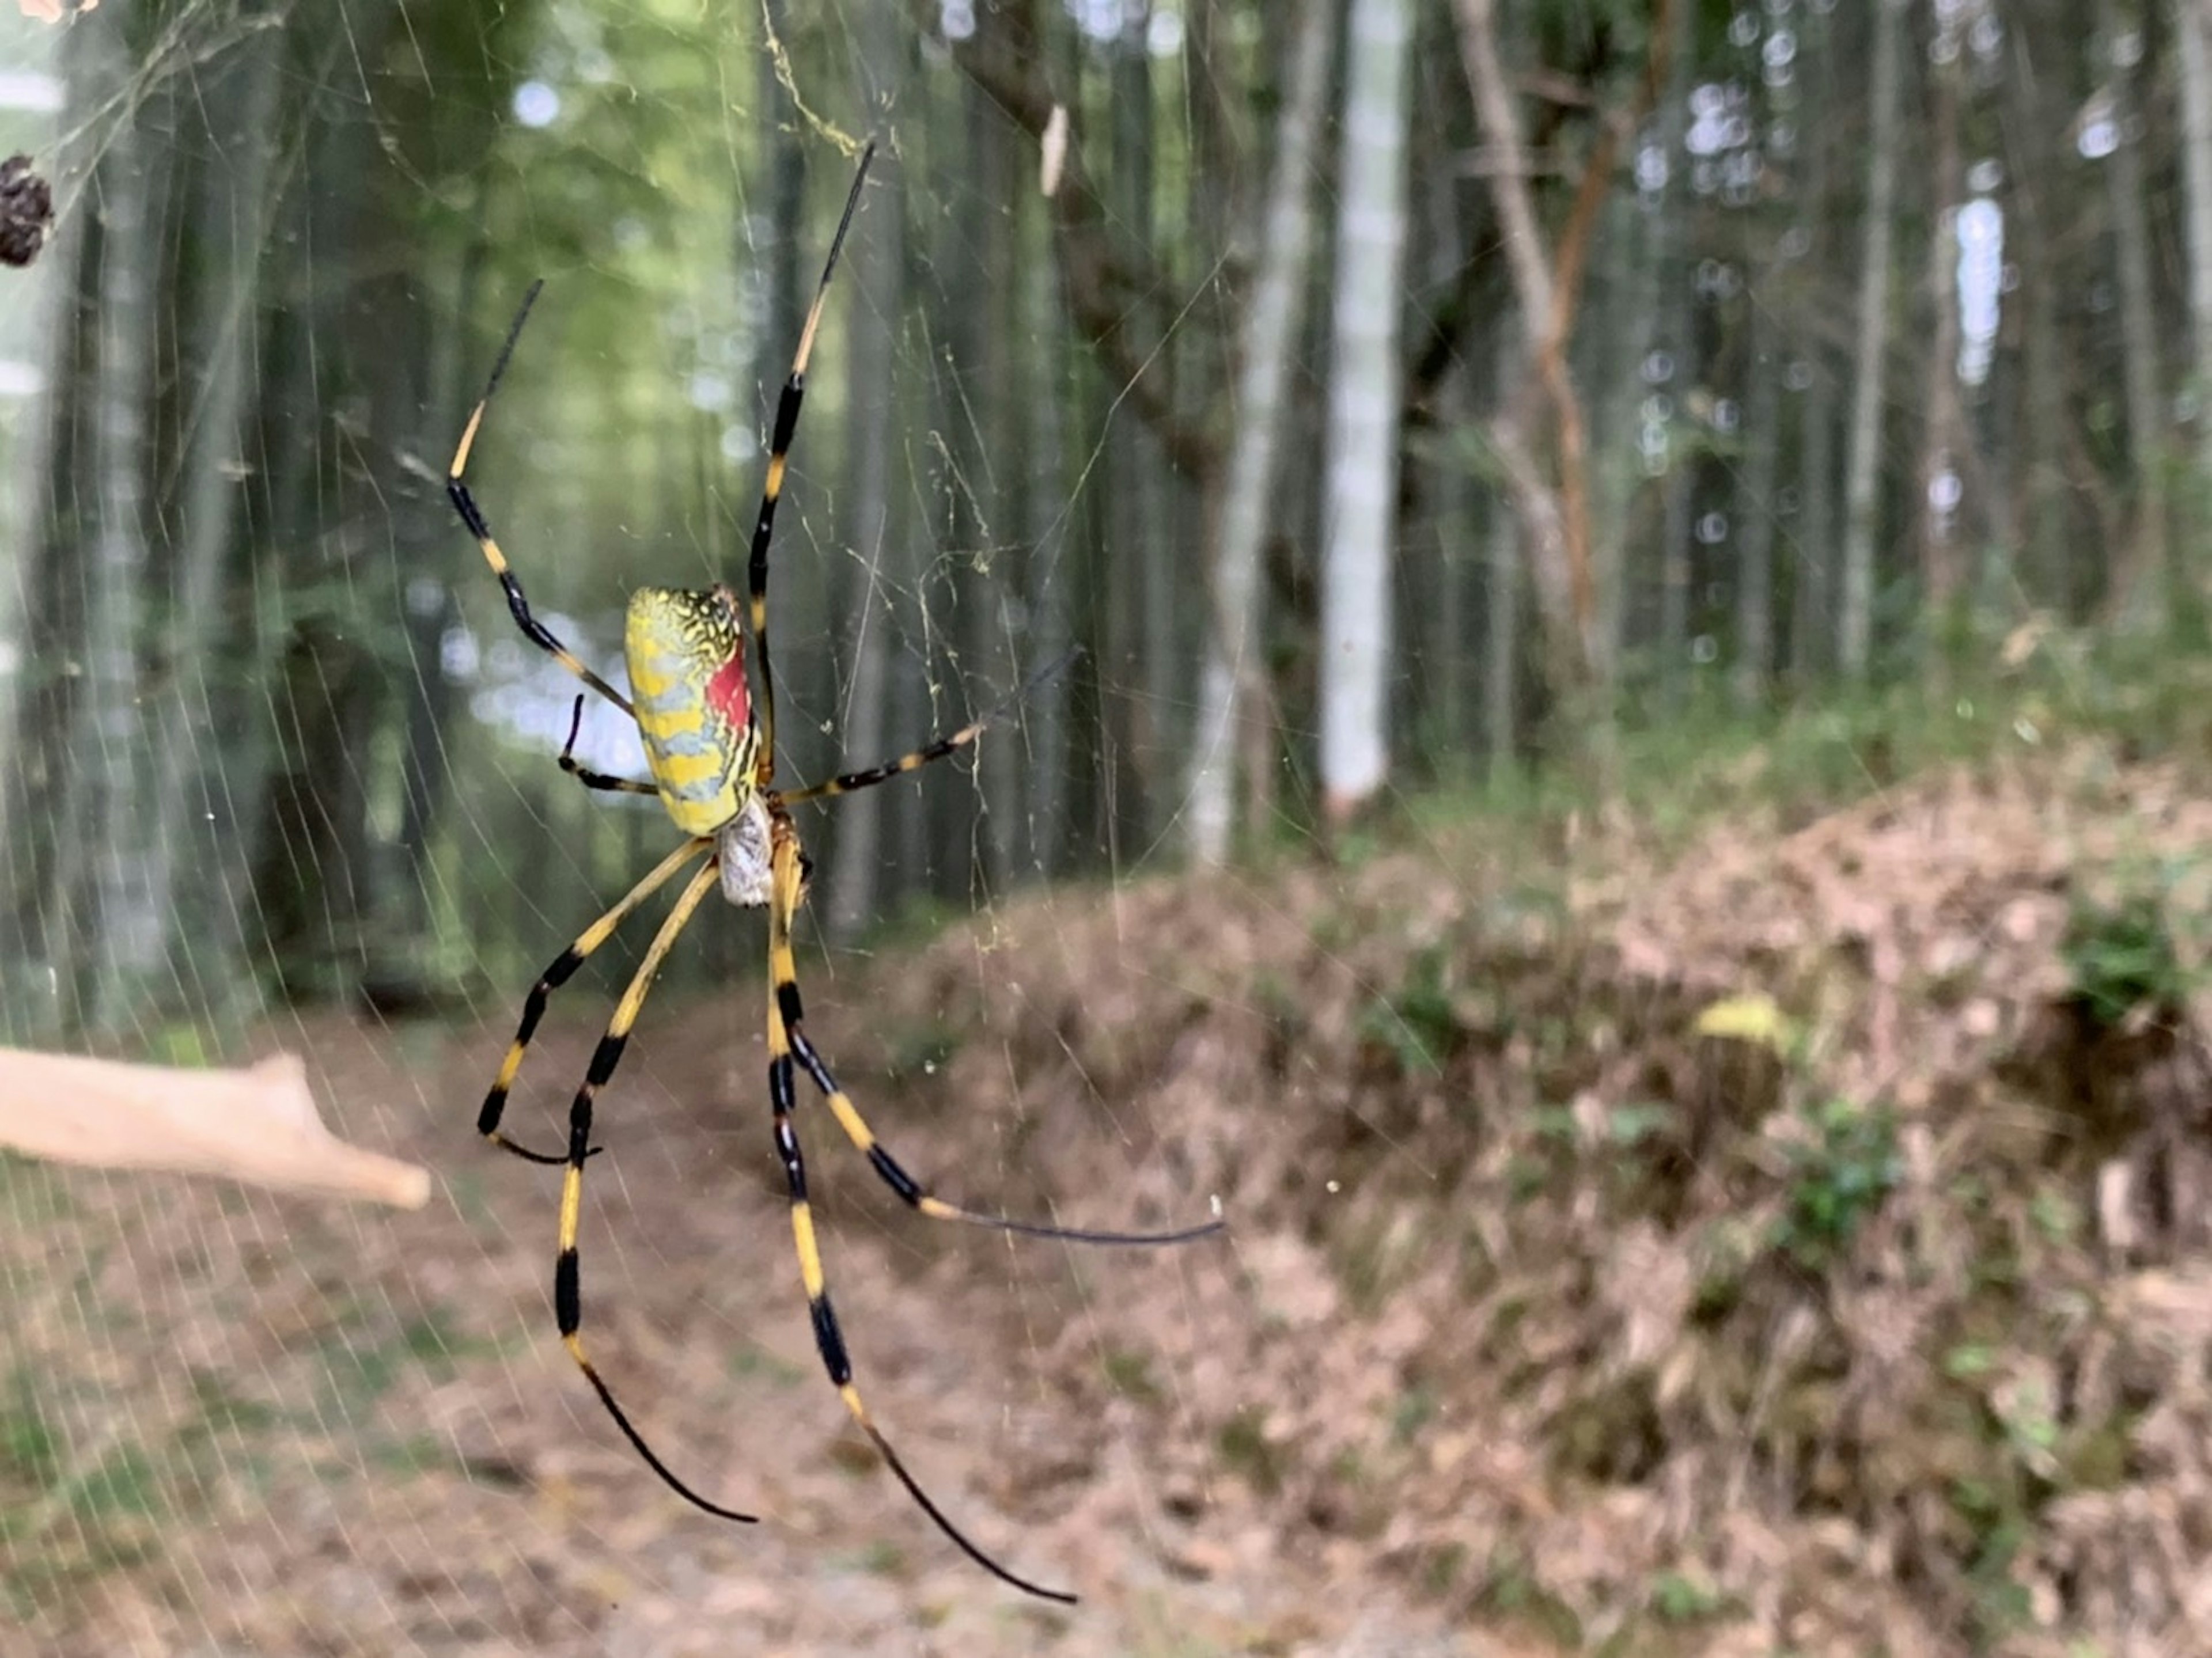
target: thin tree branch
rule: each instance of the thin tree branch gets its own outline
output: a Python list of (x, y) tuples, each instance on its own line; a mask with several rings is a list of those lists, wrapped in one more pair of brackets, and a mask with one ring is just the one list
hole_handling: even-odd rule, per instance
[[(1085, 137), (1072, 100), (1055, 96), (1038, 46), (1033, 0), (1017, 0), (979, 13), (975, 34), (950, 46), (953, 58), (975, 87), (1040, 144), (1056, 106), (1070, 112), (1066, 158), (1052, 202), (1071, 314), (1127, 401), (1152, 430), (1176, 468), (1201, 481), (1210, 480), (1223, 463), (1222, 442), (1210, 422), (1190, 418), (1177, 408), (1169, 381), (1156, 364), (1160, 341), (1141, 338), (1131, 325), (1141, 300), (1164, 288), (1167, 281), (1148, 249), (1127, 247), (1126, 236), (1117, 238), (1086, 165)], [(910, 0), (910, 13), (925, 33), (937, 33), (937, 8), (928, 0)]]
[[(1658, 0), (1651, 26), (1651, 41), (1635, 104), (1601, 125), (1555, 252), (1548, 256), (1536, 222), (1520, 124), (1496, 46), (1495, 0), (1456, 0), (1462, 53), (1476, 110), (1495, 161), (1489, 176), (1537, 380), (1555, 415), (1559, 487), (1556, 525), (1546, 525), (1535, 537), (1538, 547), (1555, 541), (1565, 561), (1567, 592), (1584, 670), (1595, 664), (1595, 593), (1592, 567), (1585, 423), (1565, 358), (1598, 213), (1611, 185), (1622, 134), (1633, 132), (1650, 112), (1666, 75), (1674, 0)], [(1525, 456), (1515, 496), (1524, 503), (1531, 499), (1533, 457)]]

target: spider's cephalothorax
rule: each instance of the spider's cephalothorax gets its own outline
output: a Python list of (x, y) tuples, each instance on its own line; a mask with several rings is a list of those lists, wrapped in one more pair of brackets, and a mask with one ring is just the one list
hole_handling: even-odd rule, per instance
[[(872, 145), (862, 157), (780, 398), (748, 565), (747, 614), (730, 588), (639, 588), (629, 601), (624, 641), (631, 695), (605, 681), (536, 616), (463, 477), (480, 426), (538, 289), (532, 284), (448, 465), (447, 494), (501, 585), (520, 631), (598, 696), (636, 722), (653, 781), (595, 772), (573, 758), (585, 702), (579, 694), (560, 767), (589, 789), (659, 799), (684, 839), (549, 964), (527, 994), (518, 1028), (477, 1115), (477, 1131), (518, 1157), (563, 1169), (553, 1289), (556, 1327), (572, 1357), (624, 1437), (670, 1489), (706, 1514), (743, 1522), (754, 1517), (711, 1501), (678, 1477), (631, 1422), (585, 1351), (580, 1229), (596, 1096), (612, 1078), (657, 972), (715, 883), (732, 902), (768, 909), (767, 1088), (775, 1150), (784, 1173), (800, 1280), (818, 1353), (841, 1400), (901, 1485), (949, 1540), (988, 1571), (1026, 1593), (1066, 1603), (1075, 1597), (1016, 1575), (957, 1528), (907, 1468), (864, 1405), (830, 1292), (799, 1134), (797, 1082), (804, 1075), (841, 1131), (900, 1201), (924, 1218), (1067, 1242), (1128, 1244), (1184, 1242), (1220, 1231), (1220, 1220), (1164, 1232), (1099, 1232), (1012, 1219), (939, 1199), (881, 1143), (806, 1034), (793, 933), (811, 871), (790, 808), (873, 787), (967, 749), (988, 726), (986, 715), (891, 761), (792, 790), (775, 786), (775, 701), (769, 630), (769, 551), (811, 351), (841, 245), (860, 202)], [(564, 1152), (527, 1148), (501, 1128), (509, 1095), (550, 998), (641, 907), (688, 869), (690, 872), (629, 981), (570, 1104)], [(757, 671), (757, 711), (744, 660), (749, 630)]]
[(660, 799), (680, 832), (716, 839), (723, 896), (732, 903), (757, 908), (769, 898), (768, 811), (757, 786), (761, 741), (745, 672), (738, 600), (727, 587), (703, 589), (640, 588), (629, 598), (623, 644), (640, 735)]

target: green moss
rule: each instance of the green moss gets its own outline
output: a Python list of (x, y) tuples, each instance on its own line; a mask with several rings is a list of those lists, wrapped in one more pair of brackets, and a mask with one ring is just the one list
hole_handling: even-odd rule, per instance
[(1284, 1449), (1272, 1443), (1265, 1436), (1265, 1412), (1257, 1406), (1247, 1406), (1237, 1412), (1216, 1435), (1217, 1451), (1224, 1467), (1243, 1478), (1262, 1497), (1271, 1498), (1280, 1494), (1288, 1469)]

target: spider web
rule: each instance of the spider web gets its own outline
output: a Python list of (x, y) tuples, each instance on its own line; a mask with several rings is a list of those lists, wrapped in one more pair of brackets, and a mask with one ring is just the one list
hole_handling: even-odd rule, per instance
[[(954, 1644), (1030, 1651), (1037, 1629), (933, 1530), (849, 1432), (808, 1333), (765, 1108), (761, 920), (710, 907), (684, 940), (602, 1103), (583, 1239), (586, 1342), (639, 1424), (688, 1480), (764, 1520), (739, 1530), (688, 1512), (629, 1454), (558, 1346), (549, 1299), (558, 1176), (498, 1156), (468, 1131), (532, 975), (673, 841), (654, 803), (584, 794), (551, 763), (569, 732), (574, 682), (520, 638), (440, 489), (447, 450), (526, 280), (548, 282), (472, 458), (469, 478), (544, 621), (618, 686), (620, 607), (630, 585), (739, 581), (769, 410), (866, 119), (842, 59), (870, 25), (845, 7), (767, 47), (763, 14), (741, 5), (708, 22), (652, 6), (548, 5), (480, 39), (497, 100), (479, 166), (429, 172), (407, 121), (490, 95), (451, 82), (430, 14), (404, 1), (380, 38), (363, 14), (324, 47), (282, 56), (265, 156), (222, 104), (252, 79), (237, 64), (300, 20), (201, 0), (128, 20), (133, 47), (92, 100), (62, 31), (0, 16), (0, 147), (60, 157), (61, 234), (0, 308), (7, 460), (29, 455), (73, 231), (113, 210), (83, 168), (138, 131), (157, 214), (187, 214), (164, 184), (258, 167), (269, 193), (394, 190), (426, 228), (413, 269), (366, 274), (337, 246), (291, 268), (348, 307), (394, 304), (377, 331), (433, 327), (411, 422), (363, 426), (360, 359), (328, 365), (286, 438), (307, 447), (317, 545), (260, 564), (260, 663), (243, 699), (215, 660), (180, 662), (178, 701), (147, 726), (220, 800), (256, 793), (267, 758), (222, 716), (241, 708), (273, 734), (362, 793), (365, 847), (293, 823), (273, 837), (322, 911), (276, 917), (213, 839), (176, 838), (207, 874), (158, 1015), (126, 1014), (117, 1043), (189, 1063), (295, 1049), (334, 1127), (432, 1169), (430, 1208), (408, 1216), (167, 1177), (0, 1168), (7, 1335), (0, 1348), (0, 1651), (707, 1652), (756, 1631), (763, 1650), (874, 1650), (921, 1625)], [(962, 175), (959, 76), (940, 60), (908, 66), (817, 356), (773, 558), (772, 623), (787, 782), (888, 757), (1004, 701), (1070, 643), (1108, 441), (1093, 410), (1070, 406), (1043, 483), (991, 450), (1023, 421), (975, 356), (1051, 349), (957, 302), (985, 257), (1032, 258), (1042, 214), (996, 233), (997, 185)], [(873, 892), (838, 906), (842, 802), (801, 818), (819, 867), (799, 941), (811, 1032), (891, 1147), (963, 1201), (1098, 1225), (1204, 1219), (1206, 1194), (1163, 1166), (1154, 1111), (1086, 1090), (1080, 1066), (1018, 1027), (1076, 999), (1097, 929), (1063, 937), (1054, 899), (1021, 896), (1048, 866), (1124, 887), (1168, 824), (1111, 797), (1139, 720), (1128, 665), (1092, 659), (1030, 691), (972, 757), (877, 791)], [(802, 1108), (817, 1207), (861, 1388), (919, 1477), (963, 1527), (1019, 1571), (1058, 1583), (1117, 1529), (1139, 1564), (1139, 1617), (1165, 1628), (1168, 1569), (1144, 1554), (1147, 1434), (1178, 1435), (1176, 1369), (1201, 1345), (1191, 1273), (1218, 1284), (1223, 1263), (1089, 1256), (913, 1224), (818, 1111)], [(642, 915), (555, 1000), (507, 1120), (527, 1139), (557, 1144), (564, 1102), (652, 923)], [(1121, 1357), (1093, 1309), (1114, 1275), (1158, 1301), (1175, 1357)], [(1134, 1364), (1158, 1403), (1073, 1430), (1062, 1373)], [(857, 398), (888, 404), (883, 519), (858, 526), (848, 507)], [(262, 423), (234, 457), (248, 518), (273, 525), (286, 460)], [(885, 236), (900, 264), (874, 385), (848, 367)], [(642, 776), (634, 729), (590, 701), (574, 750), (592, 769)], [(356, 126), (387, 177), (329, 179), (303, 110)], [(160, 299), (155, 377), (186, 373), (199, 297)], [(154, 505), (151, 580), (183, 559), (182, 483)], [(239, 980), (229, 944), (289, 928), (292, 969)], [(26, 1037), (73, 992), (10, 961)], [(256, 221), (240, 200), (234, 246), (313, 230), (316, 209)], [(1035, 782), (1042, 700), (1058, 762), (1057, 802)], [(1048, 1071), (1079, 1114), (1056, 1129), (1030, 1084)], [(805, 169), (801, 210), (778, 224), (777, 169)], [(4, 530), (27, 571), (40, 525), (10, 514)], [(876, 747), (848, 746), (864, 692)], [(299, 672), (303, 635), (337, 665)], [(244, 307), (307, 301), (242, 286)], [(393, 709), (436, 709), (427, 738)], [(1063, 1649), (1121, 1649), (1100, 1631)], [(1106, 785), (1074, 775), (1103, 750)]]
[[(0, 756), (0, 1030), (40, 1045), (65, 1023), (100, 1025), (105, 1047), (189, 1064), (302, 1054), (325, 1117), (348, 1139), (426, 1166), (434, 1195), (419, 1214), (0, 1160), (0, 1654), (1389, 1653), (1521, 1650), (1453, 1628), (1451, 1528), (1489, 1525), (1527, 1469), (1491, 1421), (1452, 1418), (1456, 1249), (1474, 1254), (1518, 1221), (1455, 1208), (1424, 1136), (1454, 1111), (1501, 1108), (1442, 1097), (1407, 1127), (1366, 1092), (1372, 1071), (1443, 1072), (1431, 1026), (1504, 992), (1453, 980), (1455, 939), (1540, 955), (1557, 847), (1528, 880), (1443, 818), (1465, 797), (1395, 794), (1396, 857), (1308, 856), (1313, 732), (1261, 793), (1255, 860), (1205, 883), (1154, 878), (1179, 842), (1207, 543), (1193, 494), (1168, 482), (1124, 378), (1073, 339), (1048, 257), (1038, 156), (985, 138), (961, 74), (877, 2), (433, 7), (356, 0), (314, 27), (232, 0), (129, 8), (123, 60), (71, 62), (65, 31), (0, 14), (0, 152), (54, 158), (61, 233), (31, 270), (0, 272), (0, 731), (27, 698), (75, 710), (61, 735)], [(601, 1096), (581, 1247), (593, 1358), (656, 1449), (702, 1491), (763, 1517), (754, 1527), (687, 1510), (624, 1446), (560, 1347), (550, 1305), (559, 1177), (486, 1148), (470, 1131), (534, 975), (673, 843), (653, 802), (586, 793), (556, 766), (576, 683), (520, 637), (443, 494), (445, 467), (476, 392), (531, 280), (545, 288), (470, 465), (468, 478), (539, 613), (600, 675), (622, 683), (619, 627), (637, 585), (741, 581), (763, 434), (863, 136), (884, 147), (823, 325), (772, 559), (772, 623), (786, 782), (867, 765), (1020, 696), (975, 756), (802, 812), (816, 884), (799, 929), (809, 1029), (876, 1130), (950, 1199), (1073, 1226), (1168, 1226), (1205, 1219), (1217, 1191), (1240, 1194), (1228, 1243), (1181, 1251), (1084, 1251), (930, 1226), (880, 1187), (811, 1096), (800, 1102), (813, 1198), (858, 1382), (893, 1443), (953, 1519), (996, 1558), (1088, 1598), (1072, 1617), (1012, 1596), (965, 1562), (884, 1474), (822, 1375), (769, 1139), (761, 920), (709, 903), (681, 946)], [(100, 678), (98, 502), (57, 500), (16, 480), (58, 470), (39, 421), (65, 302), (94, 222), (118, 236), (112, 186), (88, 169), (136, 141), (149, 156), (148, 246), (216, 251), (146, 301), (143, 695), (118, 738), (68, 688)], [(1404, 749), (1464, 783), (1467, 756), (1437, 751), (1483, 693), (1476, 597), (1490, 550), (1402, 544), (1451, 582), (1407, 604), (1399, 645)], [(1217, 381), (1242, 248), (1219, 227), (1155, 224), (1179, 251), (1133, 302), (1161, 342), (1147, 372)], [(652, 927), (650, 909), (554, 999), (507, 1125), (534, 1146), (560, 1142), (565, 1105)], [(137, 998), (57, 969), (68, 910), (21, 895), (104, 879), (149, 920), (161, 972)], [(1157, 211), (1195, 163), (1200, 103), (1174, 9), (1156, 4)], [(1610, 428), (1657, 477), (1689, 391), (1656, 349)], [(1052, 11), (1079, 54), (1087, 132), (1110, 131), (1122, 6)], [(217, 597), (191, 598), (196, 480), (234, 483), (240, 525)], [(1310, 569), (1286, 555), (1272, 598), (1291, 615), (1273, 677), (1310, 702), (1315, 676)], [(141, 755), (174, 777), (156, 835), (128, 835), (94, 809)], [(239, 349), (270, 403), (224, 449), (209, 339)], [(1695, 104), (1686, 150), (1718, 191), (1741, 122), (1717, 82)], [(1617, 320), (1658, 303), (1630, 259), (1595, 255), (1588, 312)], [(588, 701), (574, 744), (586, 767), (641, 774), (635, 733)], [(1732, 406), (1700, 415), (1708, 480), (1733, 481)], [(1699, 586), (1687, 650), (1717, 660), (1728, 596)], [(1317, 489), (1285, 487), (1285, 542), (1319, 544)], [(1728, 515), (1692, 522), (1701, 574), (1725, 570)], [(1435, 433), (1421, 453), (1441, 489), (1480, 481)], [(1583, 1098), (1540, 1100), (1542, 1137), (1586, 1133)], [(1302, 356), (1299, 418), (1317, 419), (1318, 325)], [(1428, 1270), (1433, 1298), (1346, 1287)], [(1409, 278), (1409, 331), (1450, 270)], [(1827, 746), (1880, 787), (1847, 724)], [(1575, 1531), (1561, 1558), (1608, 1553), (1601, 1528)], [(2054, 727), (2092, 695), (2061, 674)], [(68, 440), (96, 449), (99, 411), (81, 407)], [(879, 488), (868, 481), (869, 416), (881, 415)], [(1738, 279), (1727, 259), (1698, 267), (1700, 284)]]

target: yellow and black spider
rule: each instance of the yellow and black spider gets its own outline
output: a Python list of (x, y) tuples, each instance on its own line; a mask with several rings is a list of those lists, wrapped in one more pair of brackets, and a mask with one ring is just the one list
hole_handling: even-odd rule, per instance
[[(795, 1059), (878, 1176), (909, 1206), (925, 1216), (1031, 1236), (1105, 1244), (1165, 1244), (1197, 1239), (1222, 1230), (1219, 1220), (1172, 1232), (1142, 1235), (1072, 1230), (974, 1212), (935, 1197), (881, 1145), (805, 1034), (792, 941), (793, 917), (805, 894), (809, 867), (788, 808), (866, 788), (965, 749), (983, 732), (988, 715), (894, 761), (793, 791), (774, 789), (775, 705), (767, 629), (767, 556), (811, 355), (832, 276), (860, 201), (873, 146), (864, 151), (780, 398), (749, 563), (750, 623), (759, 677), (757, 708), (749, 690), (737, 597), (726, 584), (702, 589), (637, 588), (629, 602), (623, 646), (635, 704), (591, 670), (536, 617), (462, 477), (480, 426), (539, 289), (530, 288), (448, 469), (448, 495), (503, 587), (513, 617), (529, 639), (637, 724), (653, 780), (649, 784), (591, 772), (574, 761), (574, 725), (560, 765), (592, 789), (658, 796), (685, 840), (550, 963), (526, 997), (518, 1030), (479, 1112), (478, 1130), (495, 1143), (530, 1162), (564, 1167), (554, 1295), (558, 1327), (569, 1352), (629, 1443), (663, 1480), (690, 1503), (724, 1519), (749, 1522), (757, 1518), (707, 1500), (675, 1475), (635, 1428), (582, 1347), (578, 1230), (595, 1094), (611, 1079), (659, 966), (714, 884), (735, 905), (767, 908), (770, 993), (766, 1021), (775, 1144), (787, 1178), (795, 1248), (818, 1351), (846, 1408), (913, 1499), (961, 1550), (992, 1574), (1027, 1593), (1071, 1604), (1076, 1597), (1018, 1576), (965, 1536), (925, 1492), (875, 1424), (860, 1395), (825, 1282), (793, 1121)], [(507, 1099), (550, 996), (651, 896), (703, 856), (657, 932), (619, 1001), (570, 1107), (567, 1152), (557, 1157), (524, 1147), (500, 1128)]]

